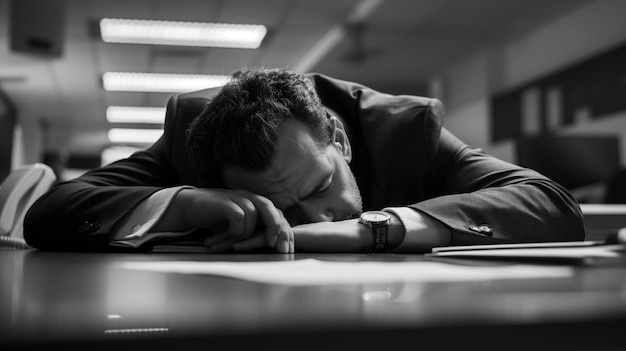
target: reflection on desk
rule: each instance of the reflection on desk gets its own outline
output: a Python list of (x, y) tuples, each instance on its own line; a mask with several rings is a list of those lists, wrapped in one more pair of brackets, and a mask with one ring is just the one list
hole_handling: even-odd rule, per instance
[[(432, 279), (367, 283), (293, 285), (257, 282), (214, 275), (170, 273), (121, 268), (119, 262), (139, 263), (172, 261), (227, 262), (263, 262), (311, 259), (333, 262), (361, 262), (438, 263), (454, 266), (507, 267), (514, 263), (437, 258), (420, 255), (318, 254), (244, 254), (240, 255), (68, 253), (25, 251), (0, 251), (1, 286), (0, 291), (0, 346), (2, 350), (47, 346), (92, 350), (96, 348), (111, 350), (136, 348), (155, 350), (201, 346), (210, 349), (247, 350), (332, 350), (336, 349), (385, 350), (400, 346), (421, 347), (428, 349), (548, 349), (552, 350), (591, 349), (617, 349), (626, 347), (621, 330), (626, 323), (626, 265), (578, 266), (532, 265), (538, 272), (536, 278), (483, 279), (479, 277), (460, 280)], [(566, 271), (571, 274), (545, 275), (540, 272), (554, 269)]]

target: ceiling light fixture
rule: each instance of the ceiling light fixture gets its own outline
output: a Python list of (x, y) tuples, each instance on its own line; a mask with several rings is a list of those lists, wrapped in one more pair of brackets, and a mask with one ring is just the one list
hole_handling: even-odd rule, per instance
[(111, 43), (145, 44), (211, 47), (222, 47), (255, 49), (259, 47), (267, 32), (267, 28), (263, 25), (213, 23), (145, 20), (123, 19), (105, 18), (100, 20), (100, 31), (103, 42)]
[(153, 143), (159, 139), (163, 133), (163, 129), (137, 129), (115, 128), (111, 128), (108, 133), (108, 138), (110, 142), (115, 143), (145, 144), (149, 144)]
[(146, 107), (124, 106), (108, 106), (106, 112), (106, 117), (108, 122), (113, 123), (136, 123), (159, 124), (163, 124), (165, 118), (166, 108), (162, 107)]
[(187, 92), (222, 86), (231, 78), (227, 75), (210, 75), (188, 74), (139, 73), (127, 72), (106, 72), (103, 76), (103, 86), (105, 90), (110, 91), (154, 92), (165, 93), (176, 93)]

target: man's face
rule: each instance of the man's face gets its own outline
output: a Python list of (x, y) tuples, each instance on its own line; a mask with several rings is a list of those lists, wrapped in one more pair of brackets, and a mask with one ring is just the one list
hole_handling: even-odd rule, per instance
[(227, 187), (233, 189), (244, 189), (268, 198), (284, 213), (286, 218), (292, 226), (313, 222), (336, 221), (358, 217), (362, 210), (361, 196), (354, 177), (348, 165), (349, 157), (345, 155), (341, 142), (335, 142), (322, 146), (317, 144), (306, 126), (297, 121), (287, 121), (283, 126), (283, 130), (280, 136), (275, 157), (269, 169), (265, 171), (252, 172), (230, 167), (223, 170), (223, 175)]

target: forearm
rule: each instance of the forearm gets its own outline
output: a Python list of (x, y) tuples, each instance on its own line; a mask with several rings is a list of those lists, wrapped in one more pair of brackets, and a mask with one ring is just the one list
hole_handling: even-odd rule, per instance
[[(300, 225), (293, 228), (295, 236), (296, 251), (321, 252), (372, 252), (374, 244), (374, 236), (370, 227), (359, 223), (357, 219), (352, 219), (335, 222), (322, 222)], [(432, 247), (443, 246), (449, 242), (450, 232), (448, 228), (438, 221), (424, 214), (409, 208), (388, 208), (384, 210), (391, 214), (391, 222), (388, 228), (385, 252), (419, 253), (430, 252)]]
[(455, 245), (487, 244), (509, 242), (535, 242), (581, 240), (584, 238), (584, 229), (578, 204), (562, 189), (550, 182), (536, 184), (532, 182), (527, 184), (511, 185), (505, 187), (481, 190), (473, 193), (449, 195), (429, 200), (407, 207), (387, 208), (387, 212), (394, 213), (388, 235), (388, 246), (390, 252), (430, 252), (433, 247)]
[(423, 188), (428, 190), (423, 199), (409, 206), (427, 214), (449, 227), (451, 231), (451, 239), (448, 245), (462, 245), (500, 243), (582, 240), (584, 236), (584, 226), (579, 205), (568, 191), (558, 184), (535, 171), (495, 158), (478, 149), (471, 149), (444, 129), (442, 133), (437, 157), (431, 166)]
[(411, 206), (430, 215), (450, 228), (451, 234), (449, 245), (461, 245), (512, 242), (534, 242), (584, 240), (584, 226), (579, 206), (573, 198), (563, 189), (549, 180), (533, 180), (521, 183), (479, 190), (471, 193), (449, 195), (432, 199)]
[(36, 201), (27, 213), (24, 224), (24, 233), (26, 241), (33, 247), (45, 250), (108, 250), (115, 249), (108, 244), (114, 237), (113, 227), (140, 203), (154, 193), (162, 189), (181, 184), (170, 164), (166, 162), (165, 147), (161, 139), (147, 150), (138, 152), (128, 158), (88, 172), (78, 178), (58, 184)]
[(370, 252), (373, 244), (373, 238), (371, 229), (361, 224), (355, 219), (333, 222), (319, 222), (300, 225), (293, 227), (295, 238), (295, 246), (296, 252)]
[(24, 222), (24, 235), (28, 244), (36, 248), (44, 250), (107, 250), (113, 234), (111, 230), (116, 223), (139, 203), (161, 188), (135, 186), (123, 187), (115, 186), (99, 187), (76, 180), (60, 184), (54, 187), (35, 202), (26, 214)]
[[(428, 200), (406, 207), (390, 208), (386, 211), (393, 213), (388, 240), (388, 247), (394, 252), (429, 252), (434, 247), (438, 246), (525, 242), (567, 241), (584, 239), (584, 226), (580, 209), (577, 203), (565, 189), (548, 180), (538, 179), (521, 183), (479, 190), (469, 193), (448, 195)], [(402, 226), (394, 225), (394, 221), (400, 222)]]
[(196, 228), (192, 225), (188, 215), (190, 211), (188, 210), (192, 205), (189, 196), (185, 196), (184, 190), (196, 189), (189, 186), (178, 186), (159, 190), (140, 203), (129, 213), (117, 223), (113, 229), (113, 238), (110, 245), (122, 247), (138, 248), (149, 242), (166, 238), (180, 237), (193, 232)]

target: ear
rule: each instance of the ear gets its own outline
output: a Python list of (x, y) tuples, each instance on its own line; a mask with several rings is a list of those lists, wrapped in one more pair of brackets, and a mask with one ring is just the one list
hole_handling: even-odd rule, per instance
[(346, 133), (344, 126), (340, 120), (336, 116), (331, 116), (330, 120), (332, 131), (332, 139), (333, 143), (342, 155), (348, 164), (351, 162), (352, 156), (351, 146)]

